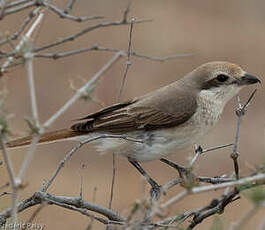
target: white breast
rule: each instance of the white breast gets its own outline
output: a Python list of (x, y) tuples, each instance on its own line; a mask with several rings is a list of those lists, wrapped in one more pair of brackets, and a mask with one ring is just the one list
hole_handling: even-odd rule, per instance
[[(108, 150), (118, 153), (127, 157), (130, 157), (140, 162), (160, 159), (165, 156), (177, 152), (177, 151), (195, 143), (199, 143), (202, 137), (214, 127), (222, 112), (225, 104), (224, 100), (221, 98), (216, 99), (207, 91), (202, 90), (197, 100), (198, 108), (194, 115), (186, 122), (179, 126), (165, 129), (150, 131), (139, 131), (128, 133), (127, 136), (137, 139), (143, 140), (143, 143), (132, 142), (120, 139), (103, 139), (97, 142), (97, 149), (101, 152)], [(92, 134), (96, 136), (100, 134)]]

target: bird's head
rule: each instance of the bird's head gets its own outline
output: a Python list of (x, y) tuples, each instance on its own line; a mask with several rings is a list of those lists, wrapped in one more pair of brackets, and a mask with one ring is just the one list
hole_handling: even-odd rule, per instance
[(233, 97), (245, 86), (253, 84), (260, 82), (258, 78), (254, 76), (249, 74), (245, 71), (238, 65), (227, 62), (210, 62), (200, 66), (185, 77), (184, 82), (185, 85), (189, 85), (196, 90), (199, 94), (212, 99), (223, 104), (225, 104)]

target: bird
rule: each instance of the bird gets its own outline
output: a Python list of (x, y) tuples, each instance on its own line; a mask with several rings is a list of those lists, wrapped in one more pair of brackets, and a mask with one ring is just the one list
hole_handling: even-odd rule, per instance
[[(114, 104), (82, 118), (70, 127), (45, 133), (40, 138), (39, 143), (49, 143), (67, 139), (80, 141), (90, 137), (95, 137), (103, 134), (120, 135), (133, 138), (140, 141), (129, 141), (124, 139), (114, 138), (110, 138), (98, 139), (95, 144), (98, 151), (112, 151), (128, 158), (129, 162), (145, 177), (151, 186), (151, 194), (156, 194), (160, 190), (160, 185), (149, 176), (140, 165), (140, 162), (145, 162), (155, 160), (162, 160), (167, 156), (198, 142), (214, 127), (220, 118), (224, 108), (228, 101), (238, 94), (240, 90), (246, 86), (261, 82), (258, 78), (244, 71), (239, 65), (223, 61), (215, 61), (201, 65), (181, 78), (168, 85), (139, 97), (119, 103)], [(6, 142), (9, 148), (20, 147), (29, 145), (32, 139), (31, 135)]]

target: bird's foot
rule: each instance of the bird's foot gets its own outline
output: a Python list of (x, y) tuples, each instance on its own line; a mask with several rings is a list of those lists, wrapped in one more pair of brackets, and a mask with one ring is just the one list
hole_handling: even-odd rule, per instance
[(160, 161), (164, 163), (165, 163), (178, 171), (180, 178), (183, 178), (183, 174), (184, 175), (188, 173), (188, 169), (175, 163), (164, 158), (160, 159)]
[(195, 154), (198, 154), (196, 153), (201, 154), (203, 153), (203, 148), (199, 145), (195, 145)]
[(153, 184), (151, 189), (150, 191), (150, 195), (152, 200), (157, 201), (160, 199), (162, 193), (164, 193), (162, 186), (161, 186), (156, 183), (157, 184)]

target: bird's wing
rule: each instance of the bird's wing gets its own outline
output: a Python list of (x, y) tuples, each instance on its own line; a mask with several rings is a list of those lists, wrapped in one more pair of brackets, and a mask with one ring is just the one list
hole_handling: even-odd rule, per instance
[(82, 122), (72, 125), (72, 130), (80, 132), (95, 132), (93, 131), (116, 133), (125, 133), (138, 130), (152, 130), (177, 126), (185, 122), (195, 113), (197, 106), (196, 98), (190, 93), (186, 93), (173, 87), (167, 87), (167, 89), (163, 88), (159, 91), (155, 93), (152, 93), (141, 98), (113, 105), (88, 116), (82, 119), (87, 119), (87, 121)]

